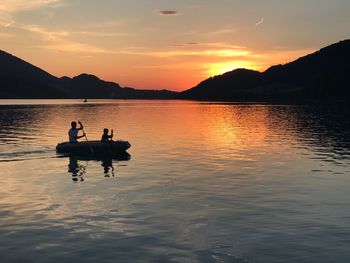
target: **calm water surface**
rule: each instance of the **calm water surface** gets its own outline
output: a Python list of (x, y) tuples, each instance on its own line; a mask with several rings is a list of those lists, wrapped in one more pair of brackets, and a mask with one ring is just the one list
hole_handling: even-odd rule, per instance
[[(336, 113), (304, 106), (283, 106), (249, 105), (173, 101), (95, 101), (83, 104), (79, 101), (0, 101), (0, 262), (270, 262), (350, 262), (350, 129), (348, 112)], [(103, 128), (114, 128), (117, 139), (126, 139), (133, 145), (129, 150), (130, 159), (98, 160), (91, 158), (71, 158), (55, 154), (55, 144), (66, 140), (70, 122), (78, 119), (83, 122), (89, 139), (99, 139)]]

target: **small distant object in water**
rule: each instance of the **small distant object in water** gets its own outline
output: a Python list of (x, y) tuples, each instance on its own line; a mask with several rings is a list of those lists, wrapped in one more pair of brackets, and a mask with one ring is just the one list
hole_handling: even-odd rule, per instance
[(85, 98), (84, 103), (88, 102), (87, 98), (86, 100)]

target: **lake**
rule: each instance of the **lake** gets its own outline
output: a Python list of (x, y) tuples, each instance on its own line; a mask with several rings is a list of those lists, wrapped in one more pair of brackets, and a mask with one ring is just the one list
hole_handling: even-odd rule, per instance
[[(272, 262), (350, 262), (350, 117), (348, 110), (334, 111), (307, 106), (239, 104), (179, 101), (96, 100), (86, 103), (76, 100), (0, 100), (0, 262), (225, 262)], [(100, 160), (92, 158), (74, 158), (56, 154), (55, 147), (58, 142), (67, 141), (67, 133), (72, 120), (82, 120), (88, 140), (100, 139), (103, 128), (114, 128), (115, 139), (128, 140), (132, 145), (129, 150), (130, 158)]]

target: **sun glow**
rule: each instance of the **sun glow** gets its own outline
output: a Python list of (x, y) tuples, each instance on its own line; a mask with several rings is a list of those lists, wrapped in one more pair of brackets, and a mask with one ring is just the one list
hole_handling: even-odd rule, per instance
[(207, 71), (210, 76), (214, 76), (223, 74), (226, 72), (228, 72), (239, 68), (243, 68), (256, 70), (258, 69), (256, 65), (253, 63), (249, 61), (229, 61), (231, 62), (227, 62), (210, 64), (209, 67), (208, 71)]

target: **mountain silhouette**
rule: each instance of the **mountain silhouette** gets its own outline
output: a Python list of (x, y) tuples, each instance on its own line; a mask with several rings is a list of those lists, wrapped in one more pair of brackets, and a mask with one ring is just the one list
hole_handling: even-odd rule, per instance
[(263, 72), (246, 69), (238, 69), (207, 79), (196, 86), (180, 93), (166, 90), (141, 90), (128, 87), (122, 87), (116, 83), (102, 80), (93, 75), (83, 74), (72, 78), (66, 77), (58, 78), (39, 68), (23, 60), (3, 51), (0, 51), (0, 98), (110, 98), (133, 99), (179, 99), (212, 100), (246, 102), (266, 102), (277, 103), (281, 102), (296, 103), (306, 103), (350, 101), (350, 78), (348, 62), (350, 61), (350, 40), (345, 40), (324, 48), (312, 54), (300, 58), (284, 65), (273, 66)]
[(324, 48), (314, 53), (300, 58), (290, 63), (282, 65), (273, 66), (263, 72), (244, 69), (237, 69), (219, 76), (212, 77), (200, 83), (196, 86), (181, 93), (181, 98), (188, 99), (233, 101), (248, 102), (285, 102), (300, 103), (319, 102), (350, 101), (350, 76), (349, 72), (350, 50), (350, 40), (345, 40)]
[(94, 98), (148, 99), (169, 99), (174, 98), (179, 93), (166, 90), (140, 90), (132, 88), (122, 88), (119, 84), (102, 80), (95, 76), (84, 73), (72, 78), (66, 77), (58, 78), (39, 68), (25, 61), (10, 54), (0, 50), (0, 98), (6, 99), (13, 98), (34, 98), (85, 98), (89, 99)]
[(3, 51), (0, 51), (0, 98), (42, 98), (51, 97), (54, 93), (56, 98), (63, 95), (60, 90), (56, 89), (55, 85), (58, 79), (54, 76), (35, 66), (22, 60)]
[(67, 93), (67, 96), (71, 96), (81, 98), (111, 98), (120, 96), (120, 94), (123, 88), (122, 88), (116, 83), (104, 81), (93, 75), (86, 74), (84, 73), (72, 78), (64, 77), (60, 79), (59, 83), (59, 87), (62, 91)]

